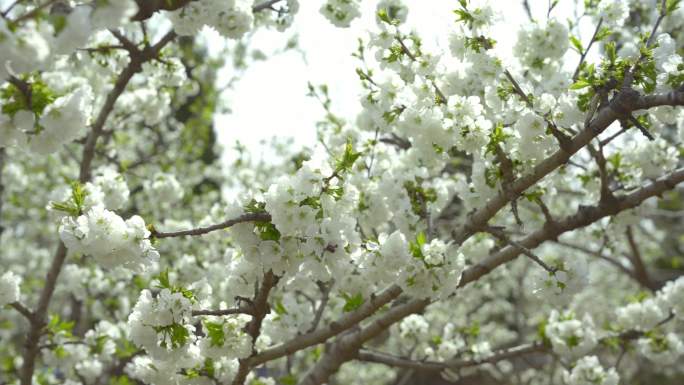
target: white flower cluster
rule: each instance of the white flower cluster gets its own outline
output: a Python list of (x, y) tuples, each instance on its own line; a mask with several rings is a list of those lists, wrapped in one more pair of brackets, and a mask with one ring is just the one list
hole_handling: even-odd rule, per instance
[(636, 168), (634, 175), (638, 180), (649, 179), (654, 179), (676, 168), (679, 160), (679, 153), (677, 149), (661, 137), (659, 137), (652, 141), (634, 141), (632, 145), (624, 149), (623, 154), (626, 163), (631, 165)]
[(669, 75), (676, 75), (680, 74), (682, 70), (680, 66), (683, 62), (681, 55), (677, 54), (677, 42), (667, 33), (663, 33), (657, 36), (656, 42), (657, 44), (653, 49), (653, 56), (657, 69), (665, 73), (658, 74), (658, 83), (662, 83), (667, 79)]
[[(314, 317), (314, 308), (312, 311), (312, 304), (308, 301), (298, 301), (297, 296), (287, 291), (283, 296), (281, 300), (278, 300), (276, 310), (267, 315), (264, 321), (265, 330), (269, 331), (267, 335), (262, 334), (262, 337), (268, 337), (268, 341), (262, 340), (256, 341), (263, 345), (267, 345), (273, 342), (271, 336), (278, 339), (277, 342), (293, 338), (297, 335), (303, 334), (311, 328)], [(294, 280), (288, 283), (292, 287), (300, 286), (299, 280)]]
[(382, 11), (386, 13), (390, 20), (395, 20), (401, 23), (405, 23), (408, 13), (408, 7), (404, 4), (403, 0), (382, 0), (377, 3), (376, 21), (381, 24), (381, 20), (377, 17), (377, 13)]
[(35, 22), (27, 22), (24, 27), (14, 30), (10, 29), (5, 18), (0, 18), (0, 64), (0, 79), (6, 79), (9, 73), (7, 68), (14, 69), (28, 72), (40, 69), (50, 54), (49, 43), (46, 38), (50, 32), (46, 22), (39, 27)]
[(466, 342), (459, 334), (454, 324), (450, 322), (444, 326), (442, 334), (437, 341), (437, 347), (427, 346), (424, 352), (426, 357), (431, 360), (440, 361), (446, 361), (454, 357), (466, 347)]
[(619, 377), (614, 368), (607, 370), (604, 369), (596, 356), (586, 356), (577, 361), (571, 371), (564, 371), (564, 379), (567, 385), (618, 385)]
[(175, 11), (168, 13), (173, 25), (174, 31), (178, 34), (184, 36), (193, 36), (197, 34), (203, 26), (207, 25), (215, 29), (223, 36), (234, 39), (239, 39), (246, 33), (251, 30), (254, 19), (252, 8), (252, 2), (248, 0), (201, 0), (188, 3), (187, 5)]
[(541, 268), (535, 270), (532, 279), (533, 293), (544, 299), (549, 303), (559, 306), (566, 304), (571, 300), (574, 295), (586, 287), (589, 282), (589, 277), (588, 264), (584, 258), (577, 256), (573, 256), (573, 258), (559, 259), (550, 258), (546, 263), (551, 267), (557, 269), (553, 274)]
[(492, 122), (483, 116), (484, 110), (480, 97), (476, 96), (472, 96), (462, 97), (458, 95), (449, 96), (448, 104), (449, 119), (451, 123), (452, 121), (455, 131), (449, 135), (456, 138), (456, 144), (458, 149), (470, 154), (482, 154), (484, 147), (489, 140), (489, 135), (493, 126)]
[(625, 0), (601, 0), (598, 5), (598, 16), (603, 19), (604, 25), (611, 27), (621, 27), (624, 23), (629, 15), (629, 1)]
[[(421, 298), (447, 298), (456, 291), (460, 282), (461, 275), (465, 268), (465, 259), (463, 254), (454, 246), (434, 238), (430, 243), (422, 245), (413, 245), (412, 256), (402, 270), (400, 276), (400, 284), (406, 293)], [(420, 247), (420, 252), (415, 248)]]
[(544, 159), (547, 153), (551, 151), (557, 147), (552, 136), (546, 134), (546, 123), (542, 117), (532, 112), (528, 112), (520, 117), (520, 119), (515, 123), (513, 128), (516, 133), (517, 150), (516, 157), (522, 160), (537, 163)]
[(458, 287), (465, 264), (464, 256), (457, 247), (437, 239), (427, 243), (423, 240), (409, 243), (400, 231), (395, 231), (391, 235), (381, 234), (379, 238), (380, 243), (379, 247), (373, 246), (359, 259), (359, 264), (365, 275), (373, 280), (387, 284), (398, 283), (406, 293), (419, 298), (445, 298), (452, 294)]
[(684, 277), (679, 277), (678, 279), (667, 282), (661, 290), (657, 294), (657, 298), (662, 307), (671, 309), (677, 319), (684, 320)]
[[(273, 224), (278, 231), (280, 240), (279, 247), (275, 245), (266, 246), (270, 255), (265, 261), (279, 259), (280, 251), (292, 262), (307, 264), (306, 269), (318, 279), (328, 281), (336, 268), (346, 266), (345, 247), (358, 245), (359, 239), (352, 214), (357, 199), (354, 187), (336, 178), (327, 180), (318, 169), (314, 170), (309, 163), (305, 163), (294, 176), (283, 178), (277, 183), (270, 186), (264, 197), (266, 211), (271, 214)], [(252, 243), (269, 240), (267, 234), (262, 232), (259, 237), (252, 238)], [(309, 260), (303, 260), (295, 256), (313, 257)], [(331, 170), (326, 170), (324, 174), (333, 174)], [(250, 244), (243, 244), (241, 248), (245, 247), (249, 248)]]
[[(246, 358), (252, 353), (252, 338), (243, 330), (252, 317), (243, 314), (239, 315), (219, 318), (215, 317), (208, 317), (209, 319), (204, 321), (203, 325), (204, 337), (200, 339), (198, 343), (203, 355), (214, 359), (225, 358)], [(217, 318), (212, 321), (211, 318)]]
[(550, 19), (545, 26), (534, 23), (530, 23), (521, 29), (518, 35), (518, 39), (514, 47), (513, 53), (521, 62), (525, 66), (530, 66), (534, 68), (541, 68), (550, 61), (560, 59), (565, 53), (569, 47), (569, 35), (567, 27), (561, 22), (555, 19)]
[(10, 28), (7, 23), (7, 18), (0, 18), (0, 75), (0, 79), (6, 78), (8, 73), (26, 73), (41, 69), (51, 64), (50, 59), (55, 55), (62, 55), (69, 54), (77, 48), (84, 46), (94, 31), (107, 28), (114, 28), (120, 25), (136, 12), (137, 6), (133, 0), (100, 0), (77, 6), (70, 10), (58, 28), (47, 22), (37, 23), (32, 20)]
[(671, 313), (677, 319), (683, 319), (684, 311), (684, 276), (675, 280), (667, 282), (663, 288), (656, 293), (655, 297), (649, 298), (620, 307), (616, 311), (618, 325), (624, 330), (634, 330), (643, 332), (644, 336), (637, 341), (638, 352), (655, 363), (663, 365), (671, 365), (684, 355), (684, 344), (678, 334), (671, 332), (663, 335), (657, 327), (667, 320)]
[(195, 330), (189, 321), (192, 309), (192, 302), (180, 292), (172, 292), (165, 287), (155, 296), (148, 290), (142, 291), (134, 308), (128, 319), (128, 325), (131, 339), (136, 345), (144, 348), (154, 358), (164, 361), (178, 355), (178, 351), (187, 349), (187, 341), (189, 337), (183, 338), (178, 336), (188, 336)]
[(20, 295), (20, 290), (19, 286), (22, 280), (20, 277), (11, 271), (6, 271), (0, 278), (0, 308), (10, 303), (14, 302), (19, 301)]
[(169, 173), (161, 173), (161, 172), (154, 175), (150, 180), (146, 180), (143, 185), (145, 191), (153, 201), (164, 203), (172, 204), (177, 202), (183, 198), (184, 192), (183, 188), (174, 175)]
[(411, 338), (420, 339), (427, 334), (429, 329), (429, 325), (427, 321), (423, 316), (416, 314), (411, 314), (402, 320), (399, 325), (400, 336), (403, 338)]
[[(197, 299), (194, 286), (198, 283), (191, 285), (192, 291), (171, 285), (160, 278), (159, 284), (165, 287), (155, 294), (148, 290), (142, 291), (134, 308), (128, 319), (129, 336), (135, 345), (141, 347), (147, 352), (148, 356), (136, 358), (127, 368), (132, 377), (151, 383), (164, 383), (195, 384), (190, 376), (183, 374), (187, 369), (200, 370), (208, 358), (213, 361), (214, 377), (225, 382), (230, 382), (237, 371), (238, 359), (248, 357), (252, 352), (252, 338), (243, 330), (252, 317), (243, 314), (220, 317), (208, 316), (202, 322), (202, 329), (200, 333), (196, 333), (195, 319), (192, 318), (192, 311), (197, 309), (201, 304)], [(151, 365), (157, 369), (151, 370)]]
[(667, 317), (667, 314), (661, 307), (655, 299), (651, 298), (638, 302), (634, 302), (620, 308), (616, 309), (617, 321), (620, 326), (626, 330), (634, 330), (647, 331), (653, 328)]
[(359, 9), (360, 5), (358, 0), (327, 0), (320, 9), (321, 14), (325, 16), (333, 25), (344, 28), (349, 27), (352, 20), (360, 16), (361, 14)]
[(92, 94), (89, 87), (81, 87), (73, 92), (58, 98), (48, 105), (36, 121), (36, 113), (23, 109), (17, 111), (12, 115), (0, 114), (0, 147), (17, 146), (39, 154), (47, 154), (55, 152), (60, 149), (63, 145), (81, 137), (85, 134), (87, 124), (90, 118), (92, 105)]
[(85, 209), (101, 205), (110, 210), (119, 210), (128, 201), (130, 193), (129, 189), (124, 177), (112, 168), (107, 167), (101, 169), (96, 172), (93, 181), (85, 184), (84, 189), (86, 193), (85, 205)]
[(570, 358), (575, 358), (583, 356), (592, 350), (598, 343), (598, 339), (594, 330), (595, 328), (591, 316), (586, 313), (582, 320), (576, 319), (572, 313), (566, 313), (562, 314), (555, 310), (552, 310), (545, 328), (545, 333), (551, 342), (554, 352), (563, 357)]
[(102, 266), (109, 268), (120, 266), (138, 271), (142, 270), (151, 263), (159, 258), (159, 254), (152, 246), (149, 239), (150, 233), (145, 226), (144, 220), (138, 216), (134, 216), (125, 221), (115, 213), (106, 209), (102, 206), (95, 206), (76, 218), (69, 216), (63, 218), (59, 231), (61, 239), (70, 251), (74, 253), (80, 253), (92, 256)]
[(679, 361), (684, 354), (684, 344), (679, 336), (675, 333), (670, 332), (663, 336), (656, 334), (641, 338), (637, 341), (637, 345), (639, 353), (654, 363), (661, 365), (672, 365)]

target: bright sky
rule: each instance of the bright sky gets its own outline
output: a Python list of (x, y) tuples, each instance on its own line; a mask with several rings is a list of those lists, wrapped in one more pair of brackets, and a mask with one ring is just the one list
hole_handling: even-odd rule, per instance
[[(301, 145), (314, 145), (316, 138), (316, 123), (323, 115), (323, 110), (315, 99), (307, 97), (307, 81), (316, 85), (324, 83), (328, 85), (334, 113), (354, 119), (359, 108), (359, 97), (361, 89), (355, 69), (360, 64), (351, 54), (357, 48), (357, 38), (362, 37), (367, 41), (367, 31), (375, 29), (375, 8), (377, 1), (363, 1), (362, 17), (354, 21), (349, 29), (341, 29), (333, 26), (318, 11), (322, 1), (302, 1), (292, 29), (285, 33), (267, 30), (258, 31), (251, 42), (252, 48), (259, 48), (266, 52), (283, 47), (293, 31), (299, 34), (299, 44), (306, 57), (295, 51), (291, 51), (271, 57), (248, 68), (233, 90), (226, 92), (227, 103), (232, 110), (232, 114), (218, 115), (215, 119), (219, 140), (226, 147), (225, 162), (234, 159), (236, 152), (231, 148), (237, 139), (256, 156), (260, 154), (268, 159), (265, 148), (259, 146), (259, 142), (275, 136), (290, 136), (295, 138), (295, 143)], [(459, 4), (454, 0), (404, 0), (410, 6), (406, 29), (415, 29), (423, 39), (426, 49), (432, 53), (435, 46), (447, 48), (447, 38), (455, 25), (455, 16), (452, 12)], [(529, 22), (520, 0), (499, 0), (504, 20), (492, 33), (499, 49), (508, 53), (515, 40), (516, 32), (520, 25)], [(563, 20), (571, 15), (574, 0), (561, 0), (551, 16)], [(545, 20), (548, 0), (529, 0), (536, 19)]]

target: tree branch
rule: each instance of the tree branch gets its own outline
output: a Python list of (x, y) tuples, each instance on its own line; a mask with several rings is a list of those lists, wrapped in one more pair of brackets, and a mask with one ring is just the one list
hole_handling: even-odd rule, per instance
[(35, 366), (36, 357), (39, 351), (39, 341), (42, 334), (43, 328), (46, 324), (46, 316), (49, 304), (55, 289), (58, 277), (67, 254), (67, 249), (61, 241), (52, 260), (52, 263), (45, 280), (45, 285), (42, 290), (36, 310), (33, 312), (33, 316), (30, 320), (30, 328), (25, 343), (25, 350), (23, 356), (23, 365), (21, 369), (20, 380), (21, 385), (31, 385)]
[(445, 369), (457, 369), (481, 365), (487, 363), (494, 363), (502, 360), (509, 359), (529, 354), (544, 352), (548, 349), (542, 343), (537, 342), (526, 344), (498, 350), (487, 357), (479, 360), (469, 359), (453, 359), (442, 362), (434, 361), (421, 361), (398, 357), (383, 353), (360, 350), (358, 357), (359, 360), (384, 364), (389, 366), (431, 371), (441, 371)]
[[(600, 203), (595, 206), (581, 206), (575, 214), (557, 222), (552, 226), (545, 226), (522, 239), (518, 242), (529, 249), (533, 249), (548, 240), (556, 239), (563, 233), (584, 227), (604, 217), (617, 214), (622, 211), (636, 207), (648, 198), (659, 195), (668, 190), (672, 189), (678, 184), (684, 181), (684, 169), (679, 169), (625, 196), (617, 197), (613, 203)], [(488, 257), (483, 261), (467, 269), (463, 274), (459, 287), (475, 281), (499, 266), (517, 257), (520, 253), (520, 248), (509, 246)]]
[(353, 327), (363, 320), (369, 317), (379, 309), (399, 296), (402, 291), (399, 286), (393, 285), (376, 295), (374, 294), (356, 310), (346, 314), (336, 321), (332, 322), (325, 327), (312, 332), (298, 336), (287, 342), (268, 349), (248, 359), (249, 364), (253, 367), (258, 365), (293, 353), (300, 350), (323, 342)]
[(155, 45), (140, 50), (134, 47), (128, 47), (130, 55), (130, 60), (127, 66), (118, 77), (113, 88), (108, 95), (95, 121), (87, 138), (84, 146), (79, 178), (81, 183), (87, 182), (90, 178), (92, 163), (95, 153), (95, 148), (98, 139), (103, 132), (104, 126), (118, 99), (124, 91), (132, 77), (142, 69), (142, 64), (157, 57), (162, 48), (175, 38), (176, 34), (171, 30)]
[[(134, 55), (131, 51), (131, 58), (129, 64), (118, 77), (113, 90), (109, 93), (85, 142), (80, 168), (79, 181), (85, 184), (90, 178), (92, 164), (96, 142), (103, 131), (104, 124), (112, 111), (117, 99), (123, 92), (133, 75), (138, 72), (145, 61), (153, 59), (165, 45), (175, 38), (175, 33), (169, 32), (155, 45), (140, 51)], [(46, 317), (48, 308), (57, 283), (58, 278), (67, 255), (67, 250), (64, 244), (60, 241), (45, 280), (45, 285), (42, 290), (37, 308), (33, 313), (34, 316), (30, 323), (30, 328), (26, 340), (20, 379), (21, 385), (31, 385), (35, 366), (35, 362), (39, 349), (39, 341), (46, 323)]]
[(26, 20), (34, 17), (38, 15), (42, 10), (56, 2), (58, 0), (49, 0), (44, 3), (40, 5), (37, 6), (30, 11), (18, 17), (13, 21), (10, 23), (15, 24), (16, 24)]
[[(252, 356), (256, 355), (256, 351), (254, 345), (261, 332), (261, 325), (266, 315), (270, 313), (271, 308), (268, 302), (268, 298), (271, 291), (278, 283), (279, 278), (270, 269), (264, 276), (261, 286), (257, 291), (251, 306), (251, 310), (252, 320), (246, 325), (245, 330), (252, 338)], [(237, 373), (234, 378), (232, 384), (235, 385), (242, 385), (252, 367), (248, 359), (240, 359)]]
[(637, 281), (642, 285), (652, 290), (656, 289), (647, 271), (639, 248), (635, 240), (632, 226), (628, 226), (625, 232), (631, 252), (629, 255), (630, 260), (633, 266), (634, 274)]
[(593, 34), (589, 43), (587, 47), (584, 51), (580, 53), (581, 55), (579, 62), (576, 68), (572, 77), (572, 81), (575, 82), (578, 77), (583, 63), (587, 55), (593, 44), (596, 40), (596, 38), (599, 32), (603, 22), (603, 18), (600, 18), (597, 24)]
[(218, 310), (196, 310), (191, 312), (192, 316), (221, 316), (239, 314), (246, 314), (251, 315), (253, 311), (249, 308), (245, 307), (237, 307), (239, 308), (234, 308)]
[(172, 232), (158, 232), (154, 229), (151, 233), (151, 237), (156, 238), (166, 238), (186, 236), (199, 236), (218, 230), (228, 228), (236, 224), (247, 222), (270, 222), (271, 218), (270, 214), (266, 213), (248, 213), (232, 219), (216, 224), (210, 226)]
[(13, 302), (9, 304), (9, 305), (21, 314), (30, 321), (32, 320), (34, 316), (32, 312), (22, 304), (19, 302)]
[(473, 234), (483, 229), (491, 218), (510, 201), (512, 195), (517, 196), (562, 165), (566, 163), (574, 154), (587, 145), (590, 141), (601, 133), (611, 124), (619, 118), (639, 109), (645, 109), (662, 105), (684, 105), (684, 92), (675, 91), (667, 93), (643, 96), (633, 89), (621, 90), (614, 99), (610, 102), (608, 107), (601, 109), (591, 123), (571, 139), (566, 146), (560, 148), (554, 153), (536, 165), (529, 174), (517, 178), (509, 187), (509, 192), (500, 191), (496, 196), (491, 199), (482, 207), (469, 214), (464, 224), (457, 227), (452, 233), (453, 238), (456, 244), (461, 244)]
[(424, 309), (429, 303), (428, 299), (413, 300), (405, 304), (393, 307), (367, 326), (361, 329), (342, 336), (337, 339), (318, 362), (310, 369), (302, 380), (297, 384), (302, 385), (319, 385), (327, 382), (330, 376), (338, 370), (341, 365), (345, 362), (358, 357), (359, 350), (365, 342), (376, 336), (394, 324), (410, 314), (418, 312)]

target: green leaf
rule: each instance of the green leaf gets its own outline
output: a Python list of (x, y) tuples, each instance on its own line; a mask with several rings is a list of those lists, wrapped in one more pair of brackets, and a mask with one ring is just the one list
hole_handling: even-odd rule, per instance
[(387, 24), (388, 24), (392, 25), (392, 21), (389, 16), (386, 9), (384, 8), (382, 8), (378, 10), (377, 15), (379, 19)]
[(602, 27), (596, 35), (595, 39), (593, 40), (597, 41), (600, 41), (611, 35), (613, 32), (607, 27)]
[(277, 229), (275, 225), (269, 222), (255, 222), (255, 226), (262, 240), (266, 240), (279, 241), (281, 237), (281, 233)]
[(280, 300), (276, 302), (274, 310), (278, 315), (284, 315), (288, 314), (288, 313), (282, 302)]
[[(174, 324), (164, 326), (160, 326), (154, 327), (155, 331), (163, 334), (163, 341), (161, 344), (162, 347), (167, 348), (171, 348), (175, 349), (184, 346), (187, 342), (189, 338), (189, 333), (187, 329), (182, 325), (177, 323), (172, 323)], [(167, 341), (170, 340), (170, 347)]]
[(79, 182), (76, 181), (71, 184), (72, 189), (71, 198), (68, 200), (61, 202), (50, 202), (52, 209), (59, 211), (65, 212), (71, 216), (78, 216), (82, 214), (87, 194), (87, 192), (84, 188)]
[(352, 296), (346, 293), (342, 293), (345, 300), (345, 304), (343, 308), (343, 312), (349, 312), (353, 311), (357, 309), (364, 303), (364, 299), (361, 293), (358, 293)]
[(225, 334), (223, 328), (223, 323), (205, 321), (204, 325), (207, 330), (207, 335), (210, 340), (210, 346), (215, 347), (220, 347), (224, 345), (225, 339)]
[(343, 153), (342, 158), (338, 159), (335, 168), (335, 172), (341, 172), (350, 171), (353, 165), (356, 161), (362, 154), (361, 152), (354, 152), (352, 144), (351, 139), (348, 139)]
[(47, 328), (51, 334), (62, 334), (68, 336), (72, 336), (72, 332), (74, 325), (74, 321), (61, 321), (59, 314), (53, 314), (50, 319), (48, 323)]
[(169, 274), (168, 268), (158, 274), (154, 278), (159, 282), (155, 287), (162, 289), (167, 289), (173, 293), (181, 293), (182, 296), (192, 301), (197, 301), (193, 291), (178, 285), (173, 285), (170, 283)]
[(591, 84), (585, 80), (581, 79), (577, 81), (570, 86), (569, 89), (573, 90), (582, 89), (591, 86)]
[(584, 49), (582, 43), (578, 38), (574, 36), (570, 36), (570, 40), (572, 44), (575, 48), (580, 54), (584, 52)]
[(416, 244), (420, 247), (422, 247), (426, 242), (426, 237), (425, 233), (421, 231), (421, 232), (418, 233), (416, 237)]
[(616, 47), (615, 42), (610, 42), (605, 45), (606, 54), (610, 62), (611, 63), (615, 63), (617, 56), (616, 51)]
[(265, 202), (260, 202), (254, 199), (252, 199), (244, 208), (244, 209), (246, 213), (250, 213), (257, 214), (266, 213), (265, 206)]
[(3, 113), (13, 117), (19, 110), (28, 110), (33, 112), (37, 115), (41, 115), (47, 106), (53, 103), (59, 96), (53, 91), (41, 79), (37, 79), (31, 82), (27, 80), (22, 80), (26, 85), (30, 93), (30, 101), (24, 93), (12, 83), (7, 83), (6, 87), (0, 91), (0, 99), (3, 103), (1, 109)]
[(158, 288), (162, 288), (171, 289), (172, 287), (170, 283), (169, 275), (169, 271), (168, 268), (159, 273), (158, 275), (154, 277), (159, 283), (156, 287)]
[(281, 384), (284, 385), (296, 385), (298, 382), (298, 377), (293, 374), (288, 374), (278, 379)]
[(135, 383), (126, 376), (127, 375), (123, 375), (116, 377), (116, 376), (111, 378), (109, 382), (109, 385), (132, 385)]
[(486, 154), (491, 154), (496, 155), (497, 147), (501, 144), (505, 142), (505, 141), (510, 135), (505, 134), (503, 130), (503, 124), (499, 122), (494, 128), (489, 137), (489, 141), (486, 147)]
[(681, 1), (682, 0), (667, 0), (666, 3), (666, 7), (667, 13), (668, 15), (673, 13), (673, 12), (679, 8)]

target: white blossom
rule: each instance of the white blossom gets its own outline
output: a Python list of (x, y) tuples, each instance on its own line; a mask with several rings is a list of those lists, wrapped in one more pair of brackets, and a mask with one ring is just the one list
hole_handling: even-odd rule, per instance
[(11, 271), (6, 271), (0, 278), (0, 307), (13, 302), (19, 301), (20, 297), (20, 290), (19, 286), (22, 280), (20, 276)]
[(564, 380), (569, 385), (618, 385), (619, 377), (614, 368), (606, 370), (602, 367), (597, 357), (595, 356), (586, 356), (577, 361), (571, 371), (564, 370)]

